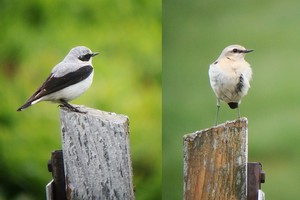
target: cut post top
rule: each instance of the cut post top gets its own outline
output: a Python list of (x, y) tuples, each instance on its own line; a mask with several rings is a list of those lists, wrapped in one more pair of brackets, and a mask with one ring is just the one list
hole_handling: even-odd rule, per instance
[(87, 115), (92, 116), (96, 118), (106, 119), (109, 121), (113, 121), (113, 122), (122, 124), (126, 122), (127, 121), (129, 121), (128, 116), (121, 114), (117, 114), (113, 112), (108, 112), (92, 108), (87, 107), (83, 105), (77, 105), (73, 104), (71, 105), (82, 111), (86, 112), (88, 113), (82, 113), (70, 111), (68, 108), (62, 107), (60, 109), (61, 113), (63, 112), (66, 114), (68, 112), (78, 115)]

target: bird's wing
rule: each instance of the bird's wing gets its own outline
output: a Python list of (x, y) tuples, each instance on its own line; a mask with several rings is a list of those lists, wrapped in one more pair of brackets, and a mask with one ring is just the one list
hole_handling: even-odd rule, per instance
[(26, 102), (23, 106), (22, 106), (17, 110), (21, 110), (31, 105), (32, 102), (37, 100), (47, 95), (58, 91), (71, 85), (73, 85), (85, 79), (92, 73), (93, 69), (92, 65), (87, 65), (82, 67), (77, 70), (60, 77), (55, 77), (53, 73), (51, 73), (49, 77), (46, 80), (37, 90)]

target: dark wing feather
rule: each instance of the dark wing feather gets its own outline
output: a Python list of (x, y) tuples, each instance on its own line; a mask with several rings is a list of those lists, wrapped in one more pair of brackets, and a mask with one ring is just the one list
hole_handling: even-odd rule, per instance
[(244, 78), (242, 73), (239, 78), (239, 81), (236, 86), (236, 92), (242, 92), (242, 91), (244, 87)]
[(31, 97), (27, 100), (25, 104), (16, 111), (20, 111), (30, 106), (32, 102), (42, 97), (47, 95), (58, 91), (62, 89), (75, 84), (85, 79), (91, 74), (93, 70), (92, 66), (89, 65), (82, 67), (77, 70), (73, 72), (71, 72), (61, 77), (54, 77), (52, 73), (46, 80)]

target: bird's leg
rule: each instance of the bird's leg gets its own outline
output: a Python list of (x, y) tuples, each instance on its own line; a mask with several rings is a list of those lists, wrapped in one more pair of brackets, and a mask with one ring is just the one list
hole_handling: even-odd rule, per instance
[(84, 114), (88, 112), (81, 111), (75, 107), (70, 104), (66, 101), (62, 99), (60, 99), (60, 101), (62, 104), (58, 106), (63, 107), (65, 107), (69, 109), (74, 112), (83, 113), (84, 113)]
[(216, 118), (214, 126), (215, 125), (216, 126), (218, 122), (218, 118), (220, 106), (220, 101), (221, 100), (217, 99), (217, 105)]

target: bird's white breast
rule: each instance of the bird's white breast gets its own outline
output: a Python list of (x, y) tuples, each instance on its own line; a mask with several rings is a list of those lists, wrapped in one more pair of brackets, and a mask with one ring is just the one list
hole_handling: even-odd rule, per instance
[[(246, 95), (250, 86), (249, 82), (252, 75), (252, 71), (249, 64), (245, 61), (238, 63), (231, 62), (233, 63), (223, 63), (217, 62), (210, 65), (209, 73), (210, 81), (211, 86), (218, 99), (225, 101), (226, 103), (233, 102), (239, 102), (242, 97)], [(239, 83), (241, 74), (243, 77), (243, 86), (241, 91), (237, 91), (237, 84)]]

